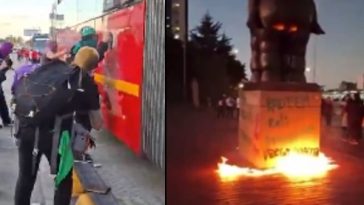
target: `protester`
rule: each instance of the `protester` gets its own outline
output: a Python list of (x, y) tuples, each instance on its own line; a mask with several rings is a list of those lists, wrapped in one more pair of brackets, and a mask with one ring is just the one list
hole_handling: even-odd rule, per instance
[[(46, 156), (52, 168), (53, 159), (56, 159), (58, 169), (56, 179), (55, 177), (56, 188), (54, 196), (54, 205), (70, 205), (72, 190), (72, 168), (73, 160), (71, 156), (68, 161), (63, 156), (73, 153), (64, 149), (70, 149), (70, 136), (73, 118), (66, 118), (61, 121), (60, 127), (55, 128), (57, 116), (52, 116), (48, 119), (38, 123), (38, 127), (34, 127), (33, 123), (23, 123), (27, 121), (20, 121), (19, 130), (16, 135), (20, 141), (18, 149), (19, 151), (19, 174), (16, 186), (15, 197), (15, 205), (30, 205), (31, 194), (36, 180), (39, 163), (42, 153)], [(76, 55), (72, 66), (76, 69), (83, 68), (78, 72), (77, 79), (71, 78), (72, 87), (76, 84), (81, 86), (77, 91), (75, 96), (67, 104), (61, 105), (63, 107), (57, 115), (62, 115), (74, 112), (81, 109), (87, 111), (98, 111), (100, 106), (96, 86), (89, 75), (84, 75), (84, 70), (87, 70), (94, 65), (98, 60), (97, 50), (91, 48), (79, 49), (79, 54)], [(62, 131), (62, 135), (60, 139), (60, 147), (52, 147), (53, 137), (60, 137), (55, 135), (56, 130)], [(55, 69), (66, 66), (62, 61), (55, 61), (39, 68), (39, 73), (44, 66), (54, 66)], [(99, 129), (101, 119), (97, 119), (97, 115), (91, 115), (92, 128)], [(52, 153), (56, 153), (56, 158), (52, 158)], [(46, 107), (43, 109), (54, 109), (54, 107), (50, 108)], [(70, 88), (62, 87), (59, 89), (68, 89)], [(67, 165), (67, 169), (62, 168)]]
[(108, 34), (104, 34), (102, 41), (101, 41), (98, 46), (98, 37), (95, 29), (89, 26), (86, 26), (82, 28), (80, 32), (81, 36), (81, 40), (72, 47), (70, 52), (71, 56), (71, 60), (72, 60), (80, 48), (84, 47), (85, 46), (91, 47), (97, 49), (99, 56), (99, 61), (103, 60), (105, 53), (106, 52), (108, 48), (108, 44), (110, 40), (110, 35)]
[[(13, 63), (9, 56), (12, 51), (13, 47), (13, 44), (5, 41), (0, 44), (0, 84), (1, 84), (6, 80), (6, 75), (7, 71), (11, 69)], [(8, 105), (7, 105), (2, 86), (3, 85), (0, 85), (0, 115), (4, 126), (10, 126), (12, 122), (9, 113)]]
[(240, 100), (239, 95), (236, 99), (236, 104), (235, 102), (236, 106), (236, 116), (239, 120), (240, 108)]
[(41, 64), (45, 64), (50, 62), (56, 59), (61, 60), (63, 60), (63, 57), (67, 54), (67, 50), (65, 49), (58, 51), (58, 46), (56, 41), (52, 40), (51, 40), (47, 42), (47, 47), (45, 53), (42, 57), (41, 62)]
[(349, 143), (355, 145), (359, 144), (359, 142), (362, 137), (362, 125), (364, 114), (364, 108), (363, 101), (360, 97), (359, 93), (355, 93), (353, 99), (349, 99), (346, 109), (347, 113), (348, 129)]
[(21, 66), (17, 69), (16, 68), (15, 73), (12, 86), (11, 87), (11, 91), (13, 95), (16, 86), (21, 78), (26, 76), (31, 73), (38, 67), (40, 66), (39, 60), (37, 59), (33, 59), (28, 62), (27, 62)]
[(326, 98), (328, 99), (323, 99), (323, 115), (327, 126), (331, 126), (333, 111), (333, 103), (330, 98)]
[(218, 99), (217, 112), (217, 117), (219, 118), (221, 117), (222, 119), (225, 115), (225, 102), (226, 96), (224, 95), (223, 94), (219, 100)]
[[(105, 33), (101, 42), (97, 46), (98, 37), (95, 29), (89, 26), (86, 26), (81, 29), (80, 33), (82, 38), (80, 42), (73, 46), (70, 53), (71, 55), (71, 59), (73, 59), (78, 51), (82, 48), (86, 46), (91, 47), (96, 49), (97, 47), (97, 51), (99, 56), (99, 62), (104, 59), (105, 52), (106, 52), (108, 48), (108, 44), (110, 40), (110, 35)], [(88, 113), (76, 112), (76, 118), (77, 122), (78, 122), (88, 130), (91, 130), (91, 125), (90, 116)], [(90, 76), (92, 75), (92, 70), (97, 67), (96, 63), (93, 68), (87, 71)], [(89, 158), (88, 154), (86, 157)], [(90, 160), (92, 159), (87, 159)]]
[(233, 113), (234, 115), (235, 106), (234, 108), (235, 104), (234, 99), (230, 96), (226, 98), (226, 103), (225, 101), (226, 107), (226, 112), (228, 117), (233, 118)]
[(345, 95), (340, 104), (341, 112), (341, 127), (345, 137), (347, 137), (347, 109), (346, 109), (348, 102), (351, 98), (352, 97), (348, 94), (346, 95)]

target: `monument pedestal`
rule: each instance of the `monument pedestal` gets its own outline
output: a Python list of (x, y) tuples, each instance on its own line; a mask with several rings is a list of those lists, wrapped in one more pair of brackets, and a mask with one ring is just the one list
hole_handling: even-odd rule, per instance
[(239, 143), (239, 150), (240, 154), (257, 168), (269, 168), (274, 166), (278, 156), (286, 156), (290, 152), (295, 152), (315, 155), (319, 154), (320, 140), (321, 98), (321, 92), (319, 86), (315, 84), (281, 83), (270, 83), (246, 83), (240, 91)]

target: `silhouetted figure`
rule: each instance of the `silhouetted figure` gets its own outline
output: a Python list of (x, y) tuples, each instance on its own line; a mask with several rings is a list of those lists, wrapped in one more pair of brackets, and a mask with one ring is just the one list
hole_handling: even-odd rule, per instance
[(349, 142), (352, 144), (358, 144), (360, 140), (362, 137), (362, 123), (364, 115), (364, 107), (362, 99), (360, 97), (359, 93), (354, 93), (354, 98), (349, 100), (346, 108), (348, 116), (348, 130)]
[(318, 23), (314, 0), (301, 0), (297, 1), (287, 0), (249, 0), (249, 13), (247, 25), (251, 33), (251, 47), (252, 51), (251, 64), (252, 77), (251, 81), (256, 82), (298, 82), (305, 83), (306, 79), (304, 74), (305, 70), (305, 61), (306, 49), (309, 39), (310, 33), (319, 34), (324, 34), (324, 32)]
[(323, 99), (323, 111), (322, 109), (323, 116), (325, 120), (327, 126), (331, 126), (333, 110), (333, 103), (330, 98), (326, 99)]
[(343, 133), (344, 131), (344, 136), (347, 137), (347, 110), (346, 108), (349, 100), (350, 100), (351, 97), (348, 93), (347, 96), (346, 94), (340, 103), (341, 113), (341, 126)]

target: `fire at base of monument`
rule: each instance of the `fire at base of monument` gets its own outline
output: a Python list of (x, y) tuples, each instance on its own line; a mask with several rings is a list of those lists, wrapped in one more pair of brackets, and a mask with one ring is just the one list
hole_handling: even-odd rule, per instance
[(227, 163), (228, 159), (222, 156), (222, 161), (218, 163), (218, 167), (217, 172), (223, 181), (232, 181), (244, 176), (247, 177), (258, 177), (277, 174), (281, 174), (293, 180), (307, 180), (324, 177), (329, 171), (338, 167), (331, 159), (327, 157), (322, 153), (317, 156), (302, 153), (290, 152), (286, 156), (282, 156), (277, 158), (276, 163), (272, 168), (264, 169), (257, 169), (245, 167), (241, 167)]
[(321, 92), (316, 84), (259, 83), (261, 84), (245, 84), (240, 91), (239, 138), (239, 150), (240, 156), (252, 164), (257, 169), (242, 168), (237, 166), (226, 164), (227, 160), (225, 157), (222, 162), (218, 164), (218, 171), (219, 175), (226, 179), (234, 178), (239, 175), (256, 176), (271, 174), (281, 173), (292, 178), (301, 179), (324, 176), (326, 172), (336, 167), (329, 158), (320, 152), (321, 116)]

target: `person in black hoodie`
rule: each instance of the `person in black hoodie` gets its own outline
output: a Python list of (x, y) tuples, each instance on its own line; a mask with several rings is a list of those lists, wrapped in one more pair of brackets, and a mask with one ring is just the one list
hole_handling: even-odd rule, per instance
[[(78, 51), (84, 47), (91, 47), (96, 49), (98, 53), (99, 57), (99, 62), (101, 62), (104, 58), (105, 54), (109, 47), (109, 43), (112, 41), (111, 34), (109, 33), (104, 33), (103, 36), (102, 40), (98, 43), (97, 44), (98, 37), (95, 29), (91, 27), (87, 26), (86, 26), (81, 29), (80, 33), (82, 38), (81, 41), (72, 47), (70, 52), (71, 56), (68, 60), (72, 60), (73, 59), (75, 55), (77, 55)], [(92, 127), (92, 123), (90, 117), (90, 113), (76, 112), (76, 121), (82, 125), (86, 130), (91, 131)], [(89, 155), (85, 154), (85, 159), (88, 161), (92, 161), (92, 160)], [(96, 68), (96, 66), (87, 72), (91, 75), (92, 75), (92, 70)], [(77, 159), (80, 160), (79, 156)], [(98, 115), (100, 114), (95, 114)]]
[(362, 137), (362, 123), (364, 115), (364, 108), (363, 101), (360, 97), (359, 93), (354, 93), (354, 98), (349, 100), (346, 109), (347, 113), (348, 127), (348, 135), (350, 139), (349, 142), (350, 144), (357, 145)]

